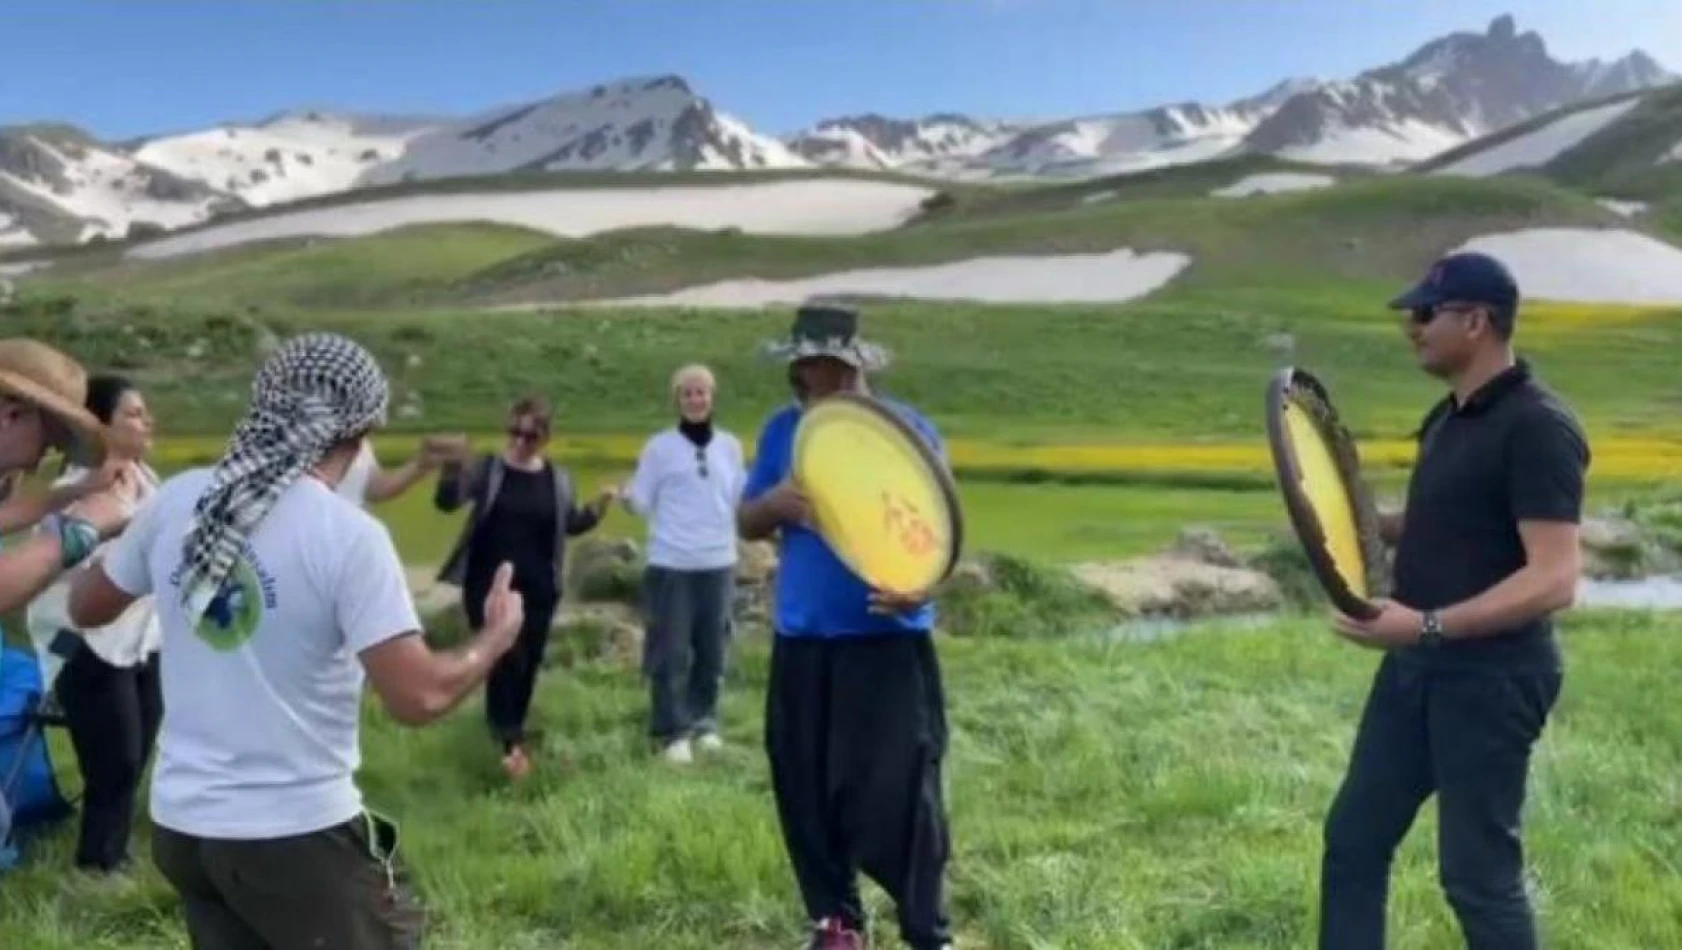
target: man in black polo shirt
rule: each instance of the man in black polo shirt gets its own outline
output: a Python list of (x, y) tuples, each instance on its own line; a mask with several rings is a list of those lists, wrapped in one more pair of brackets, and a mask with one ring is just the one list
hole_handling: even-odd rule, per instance
[(1438, 795), (1440, 879), (1470, 950), (1538, 947), (1533, 914), (1524, 888), (1521, 822), (1530, 755), (1562, 686), (1562, 663), (1549, 617), (1572, 602), (1579, 572), (1578, 528), (1589, 452), (1583, 433), (1567, 408), (1514, 355), (1511, 342), (1520, 294), (1505, 266), (1485, 255), (1463, 252), (1439, 260), (1422, 282), (1391, 305), (1410, 314), (1406, 330), (1424, 370), (1446, 382), (1451, 392), (1426, 414), (1405, 510), (1385, 528), (1397, 544), (1392, 599), (1372, 621), (1336, 617), (1336, 631), (1354, 642), (1384, 651), (1356, 736), (1348, 772), (1326, 819), (1321, 888), (1321, 950), (1382, 948), (1391, 857), (1429, 795)]

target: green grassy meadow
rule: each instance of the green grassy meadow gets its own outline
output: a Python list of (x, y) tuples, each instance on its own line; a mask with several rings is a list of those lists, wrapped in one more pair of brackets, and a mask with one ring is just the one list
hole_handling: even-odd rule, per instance
[[(1069, 636), (1052, 641), (945, 638), (941, 645), (953, 736), (947, 776), (954, 836), (950, 899), (965, 948), (1298, 948), (1313, 945), (1320, 822), (1335, 787), (1375, 656), (1338, 641), (1318, 622), (1303, 619), (1252, 630), (1210, 630), (1143, 645)], [(550, 667), (543, 681), (534, 723), (546, 731), (533, 781), (508, 789), (480, 725), (477, 699), (429, 730), (404, 730), (369, 708), (362, 783), (373, 800), (402, 820), (406, 848), (431, 914), (433, 946), (451, 948), (797, 947), (799, 904), (782, 858), (759, 741), (767, 646), (759, 633), (739, 641), (727, 687), (726, 752), (681, 773), (654, 763), (641, 742), (645, 696), (630, 672), (602, 666)], [(1537, 751), (1526, 838), (1546, 945), (1599, 950), (1670, 947), (1682, 942), (1682, 889), (1673, 856), (1682, 845), (1674, 777), (1682, 767), (1682, 721), (1664, 686), (1682, 651), (1663, 619), (1611, 615), (1572, 618), (1564, 627), (1571, 670), (1554, 720)], [(171, 894), (148, 866), (123, 888), (66, 875), (68, 839), (60, 834), (0, 890), (0, 925), (18, 950), (185, 947)], [(1396, 860), (1388, 945), (1404, 950), (1459, 946), (1435, 879), (1433, 806), (1428, 804)], [(866, 883), (880, 946), (897, 946), (886, 900)]]
[[(864, 327), (899, 356), (878, 387), (923, 409), (952, 443), (971, 551), (1008, 552), (1052, 580), (953, 611), (965, 622), (941, 639), (954, 734), (948, 781), (957, 851), (950, 879), (961, 948), (1255, 950), (1313, 945), (1320, 820), (1335, 788), (1376, 657), (1336, 639), (1318, 616), (1283, 615), (1256, 626), (1209, 624), (1147, 643), (1105, 636), (1111, 622), (1056, 581), (1055, 564), (1148, 554), (1189, 524), (1212, 526), (1238, 547), (1257, 550), (1287, 527), (1266, 458), (1262, 397), (1269, 375), (1291, 362), (1320, 375), (1362, 446), (1381, 498), (1401, 494), (1408, 435), (1441, 389), (1419, 373), (1386, 300), (1417, 277), (1434, 254), (1478, 234), (1538, 225), (1632, 226), (1594, 203), (1599, 193), (1530, 175), (1481, 181), (1340, 171), (1336, 188), (1239, 200), (1206, 198), (1209, 188), (1280, 163), (1247, 161), (1045, 188), (956, 188), (950, 206), (886, 234), (817, 240), (644, 228), (574, 241), (484, 223), (414, 228), (353, 240), (282, 242), (157, 263), (118, 263), (111, 249), (64, 255), (58, 269), (19, 281), (19, 301), (0, 309), (10, 333), (35, 335), (142, 382), (165, 433), (158, 455), (166, 471), (212, 459), (243, 404), (253, 368), (276, 339), (306, 329), (338, 329), (369, 345), (393, 378), (393, 426), (375, 442), (388, 465), (408, 457), (420, 432), (462, 430), (493, 446), (506, 402), (535, 389), (558, 406), (556, 454), (586, 491), (627, 476), (643, 438), (668, 421), (665, 381), (679, 363), (707, 361), (721, 378), (719, 418), (751, 447), (761, 419), (787, 397), (781, 370), (754, 350), (787, 330), (787, 310), (591, 309), (578, 301), (733, 277), (789, 278), (842, 268), (949, 261), (985, 254), (1174, 248), (1195, 263), (1163, 291), (1125, 305), (986, 305), (868, 300)], [(726, 753), (684, 772), (658, 765), (643, 742), (644, 693), (633, 671), (558, 648), (535, 703), (542, 738), (535, 781), (508, 788), (485, 736), (477, 697), (433, 728), (406, 731), (369, 702), (361, 780), (373, 801), (400, 820), (438, 948), (797, 947), (801, 913), (780, 845), (759, 743), (767, 652), (764, 630), (744, 629), (729, 678)], [(1580, 611), (1563, 624), (1570, 669), (1557, 715), (1537, 754), (1527, 842), (1547, 945), (1592, 950), (1682, 947), (1677, 774), (1682, 774), (1682, 721), (1663, 679), (1682, 656), (1664, 615)], [(1521, 316), (1519, 348), (1585, 419), (1595, 446), (1590, 507), (1605, 508), (1666, 491), (1682, 471), (1682, 389), (1675, 377), (1682, 308), (1536, 304)], [(0, 880), (0, 945), (24, 949), (185, 947), (174, 899), (145, 861), (130, 884), (98, 884), (65, 872), (71, 840), (62, 830), (45, 841), (27, 870)], [(1429, 950), (1460, 945), (1435, 881), (1434, 819), (1429, 805), (1395, 866), (1390, 947)], [(379, 509), (411, 566), (436, 565), (461, 519), (431, 510), (430, 482)], [(872, 890), (880, 946), (895, 946), (887, 904)], [(640, 538), (642, 524), (617, 510), (601, 531)], [(74, 788), (74, 756), (55, 735), (57, 763)], [(1678, 233), (1673, 210), (1656, 212), (1655, 233)]]

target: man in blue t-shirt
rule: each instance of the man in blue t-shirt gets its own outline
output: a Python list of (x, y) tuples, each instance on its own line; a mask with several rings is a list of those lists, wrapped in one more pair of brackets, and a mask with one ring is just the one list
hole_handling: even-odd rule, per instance
[[(780, 549), (775, 594), (774, 638), (767, 697), (766, 744), (783, 838), (813, 928), (809, 950), (847, 950), (864, 947), (865, 914), (855, 882), (858, 869), (877, 881), (896, 902), (901, 936), (915, 950), (951, 947), (950, 925), (945, 908), (944, 871), (951, 850), (940, 774), (948, 737), (940, 670), (931, 638), (935, 612), (928, 595), (905, 598), (870, 589), (809, 525), (809, 507), (790, 474), (793, 437), (804, 406), (840, 392), (868, 393), (865, 374), (888, 364), (884, 350), (859, 338), (855, 310), (816, 305), (799, 308), (788, 340), (772, 347), (788, 364), (796, 402), (773, 413), (761, 431), (738, 513), (740, 533), (751, 540), (778, 536)], [(884, 400), (943, 457), (941, 439), (931, 424), (908, 406)]]

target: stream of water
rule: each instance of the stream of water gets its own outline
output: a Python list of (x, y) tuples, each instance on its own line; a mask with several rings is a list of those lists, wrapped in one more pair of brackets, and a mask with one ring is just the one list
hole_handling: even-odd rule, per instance
[[(1682, 575), (1659, 575), (1627, 580), (1584, 580), (1579, 584), (1577, 606), (1589, 608), (1612, 608), (1667, 611), (1682, 610)], [(1273, 613), (1253, 613), (1225, 616), (1184, 618), (1172, 617), (1150, 617), (1127, 620), (1097, 632), (1100, 638), (1128, 642), (1151, 642), (1191, 630), (1202, 632), (1239, 631), (1259, 628), (1278, 621), (1281, 615)]]
[(1626, 580), (1584, 580), (1579, 584), (1577, 606), (1669, 610), (1682, 609), (1682, 575), (1657, 575), (1648, 577)]

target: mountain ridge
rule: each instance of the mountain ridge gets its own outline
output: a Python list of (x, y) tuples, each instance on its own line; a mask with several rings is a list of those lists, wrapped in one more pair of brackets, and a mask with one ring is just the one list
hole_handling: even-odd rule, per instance
[(1565, 62), (1552, 58), (1542, 37), (1502, 15), (1480, 32), (1456, 31), (1422, 44), (1408, 55), (1345, 79), (1286, 78), (1255, 94), (1223, 103), (1180, 101), (1135, 110), (1032, 121), (978, 117), (945, 110), (910, 119), (869, 111), (824, 119), (784, 137), (761, 134), (672, 73), (629, 76), (458, 116), (361, 114), (316, 107), (283, 108), (251, 122), (226, 122), (202, 129), (104, 143), (71, 124), (46, 122), (0, 127), (0, 212), (7, 246), (114, 239), (197, 224), (225, 214), (397, 183), (530, 172), (659, 172), (845, 168), (955, 180), (1076, 179), (1114, 175), (1254, 153), (1314, 164), (1404, 168), (1554, 109), (1606, 95), (1651, 88), (1678, 78), (1641, 49), (1610, 61)]

